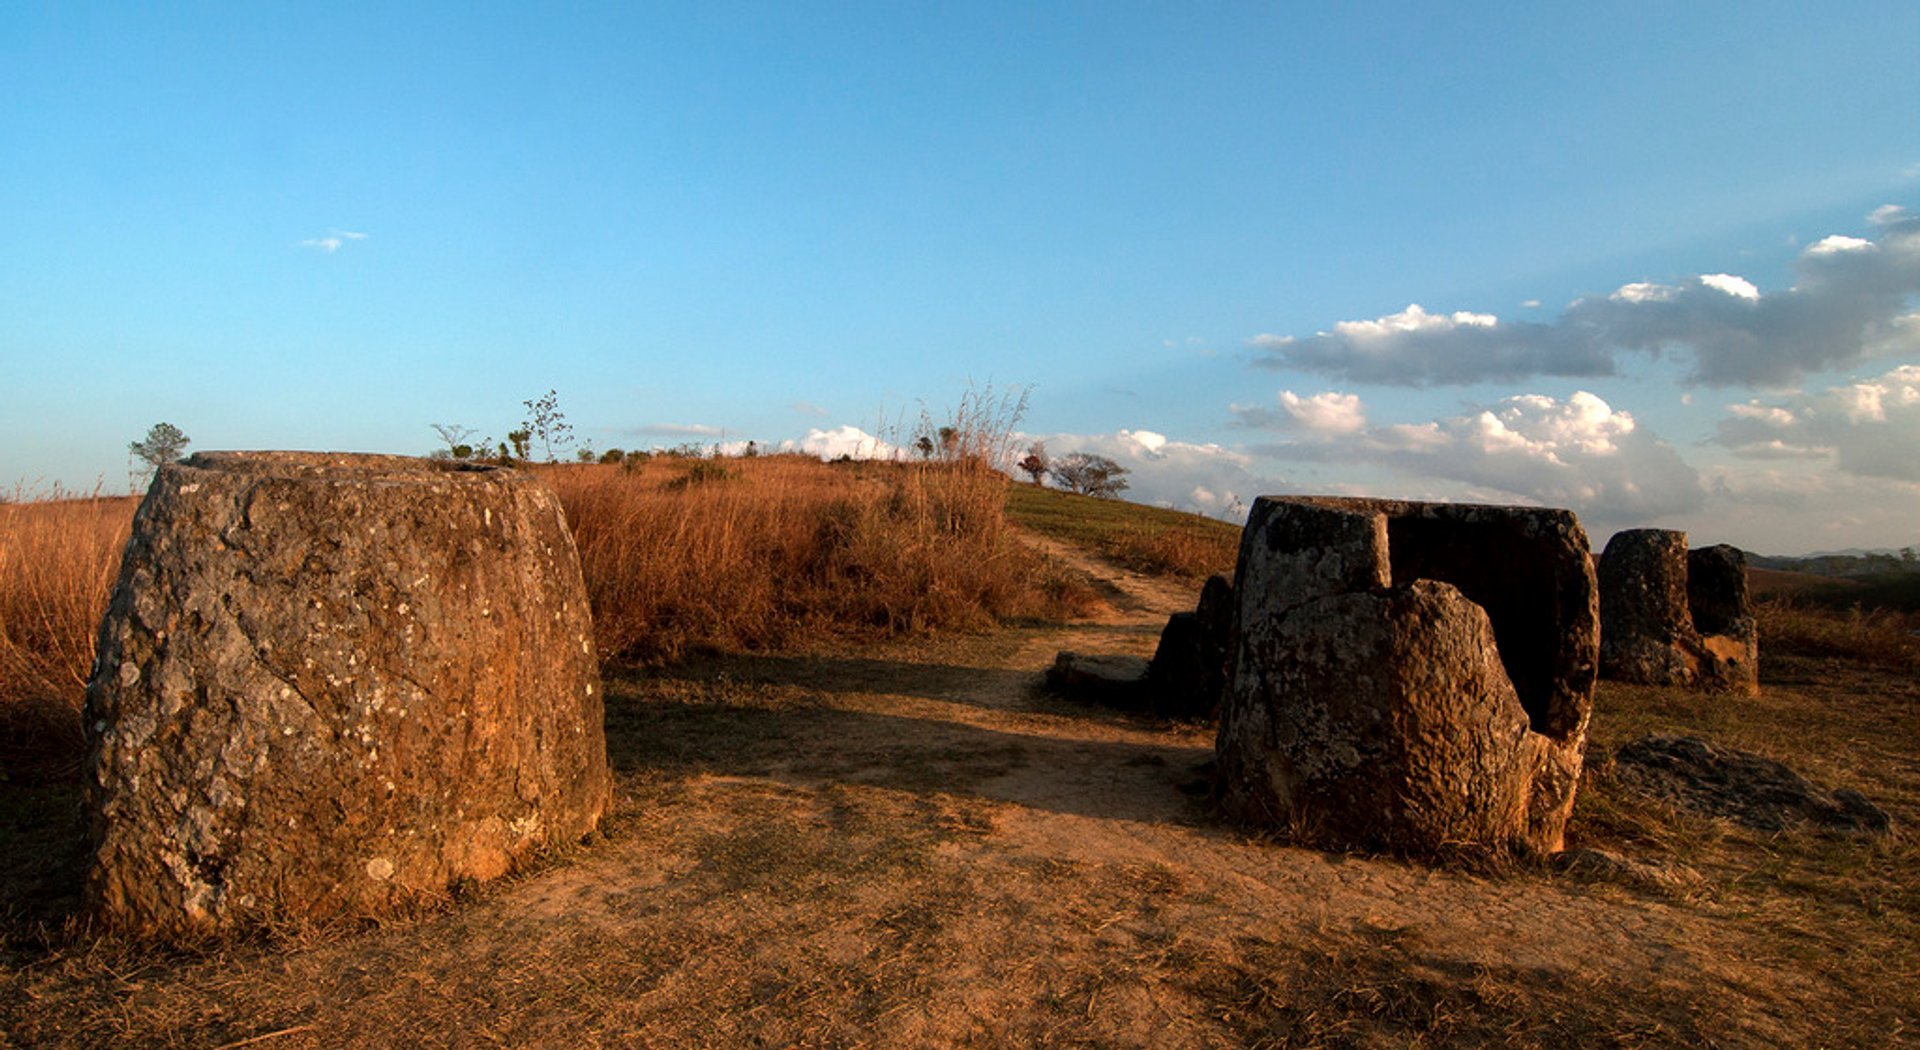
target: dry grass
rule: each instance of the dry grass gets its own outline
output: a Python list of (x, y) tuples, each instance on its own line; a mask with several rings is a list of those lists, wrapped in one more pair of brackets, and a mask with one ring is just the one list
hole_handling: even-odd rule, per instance
[(1858, 605), (1836, 610), (1785, 597), (1760, 602), (1756, 607), (1763, 647), (1767, 653), (1797, 657), (1840, 657), (1894, 670), (1920, 670), (1920, 614), (1889, 608), (1865, 609)]
[(108, 603), (136, 501), (128, 497), (75, 496), (57, 492), (38, 498), (18, 498), (0, 504), (0, 771), (38, 764), (37, 759), (77, 754), (80, 743), (79, 707), (93, 657), (96, 629)]
[[(1845, 1001), (1825, 1004), (1818, 1026), (1832, 1045), (1879, 1045), (1914, 1037), (1911, 980), (1920, 969), (1920, 837), (1913, 832), (1920, 813), (1920, 684), (1915, 681), (1913, 621), (1896, 613), (1822, 610), (1775, 600), (1760, 605), (1762, 693), (1753, 699), (1603, 681), (1598, 698), (1587, 778), (1579, 797), (1571, 832), (1580, 845), (1597, 845), (1638, 857), (1678, 861), (1706, 877), (1697, 906), (1734, 918), (1753, 934), (1754, 964), (1793, 968), (1838, 986)], [(1888, 811), (1896, 822), (1893, 835), (1871, 840), (1807, 830), (1761, 832), (1631, 793), (1612, 777), (1611, 751), (1629, 740), (1655, 733), (1692, 735), (1780, 760), (1823, 788), (1852, 787)]]
[(769, 456), (726, 461), (657, 461), (636, 472), (606, 465), (548, 468), (542, 472), (563, 501), (579, 547), (604, 654), (651, 661), (677, 658), (693, 647), (764, 649), (815, 639), (985, 626), (994, 620), (1070, 613), (1080, 592), (1014, 540), (1001, 509), (1007, 480), (973, 462), (825, 464), (798, 456)]
[[(976, 431), (962, 431), (962, 441), (943, 459), (928, 462), (824, 464), (798, 455), (719, 460), (660, 457), (635, 471), (612, 465), (536, 467), (560, 495), (580, 548), (602, 654), (646, 661), (671, 660), (700, 647), (763, 649), (791, 644), (985, 626), (1001, 619), (1068, 616), (1096, 600), (1089, 589), (1016, 542), (1003, 513), (1007, 478), (987, 468)], [(136, 502), (130, 498), (55, 496), (0, 503), (0, 756), (13, 771), (70, 766), (81, 746), (79, 711), (97, 629), (111, 592)]]

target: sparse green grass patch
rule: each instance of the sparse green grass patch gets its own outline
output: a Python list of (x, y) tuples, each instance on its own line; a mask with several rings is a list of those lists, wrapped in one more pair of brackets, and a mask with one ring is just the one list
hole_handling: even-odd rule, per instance
[(1022, 483), (1007, 488), (1006, 510), (1014, 524), (1104, 555), (1132, 571), (1200, 580), (1216, 572), (1232, 577), (1241, 529), (1234, 524), (1180, 511), (1070, 493)]

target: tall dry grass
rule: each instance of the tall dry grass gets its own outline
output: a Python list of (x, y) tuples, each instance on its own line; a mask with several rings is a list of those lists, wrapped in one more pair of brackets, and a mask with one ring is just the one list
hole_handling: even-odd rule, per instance
[(1769, 653), (1816, 657), (1838, 657), (1896, 671), (1920, 671), (1920, 614), (1888, 608), (1861, 608), (1835, 609), (1818, 606), (1789, 596), (1769, 598), (1755, 604), (1763, 662)]
[(76, 754), (81, 743), (80, 716), (84, 687), (92, 662), (96, 629), (110, 597), (136, 503), (132, 497), (74, 496), (56, 491), (38, 498), (17, 496), (0, 505), (0, 764), (8, 757)]
[(1085, 598), (1013, 539), (1003, 509), (1007, 479), (977, 459), (826, 464), (798, 455), (725, 460), (725, 472), (707, 466), (717, 461), (656, 460), (639, 471), (596, 465), (547, 468), (542, 473), (559, 495), (575, 532), (603, 653), (641, 660), (672, 660), (690, 647), (772, 648), (814, 636), (853, 637), (980, 625), (998, 618), (1061, 614)]
[[(1065, 615), (1094, 600), (1084, 585), (1049, 567), (1014, 540), (1003, 511), (1007, 478), (986, 466), (991, 451), (970, 431), (932, 460), (827, 464), (794, 455), (713, 460), (660, 457), (635, 470), (611, 465), (537, 467), (561, 497), (580, 549), (601, 651), (611, 657), (663, 662), (697, 646), (764, 649), (816, 638), (855, 638), (981, 625), (1003, 618)], [(105, 612), (136, 503), (135, 499), (55, 495), (0, 502), (0, 754), (7, 764), (72, 760), (82, 743), (79, 715), (99, 621)]]

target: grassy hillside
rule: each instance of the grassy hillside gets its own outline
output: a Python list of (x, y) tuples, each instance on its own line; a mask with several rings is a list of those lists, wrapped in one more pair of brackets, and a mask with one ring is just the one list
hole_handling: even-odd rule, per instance
[(1014, 524), (1104, 555), (1135, 571), (1200, 579), (1215, 573), (1232, 576), (1240, 531), (1237, 525), (1189, 513), (1110, 499), (1102, 499), (1018, 483), (1007, 490), (1006, 512)]

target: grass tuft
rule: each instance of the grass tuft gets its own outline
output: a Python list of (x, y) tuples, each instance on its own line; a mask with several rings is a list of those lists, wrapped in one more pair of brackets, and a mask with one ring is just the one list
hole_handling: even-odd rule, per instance
[(70, 767), (81, 747), (80, 713), (85, 683), (91, 670), (97, 628), (110, 598), (136, 501), (130, 497), (78, 496), (56, 490), (45, 494), (18, 493), (0, 505), (0, 778), (52, 776)]

